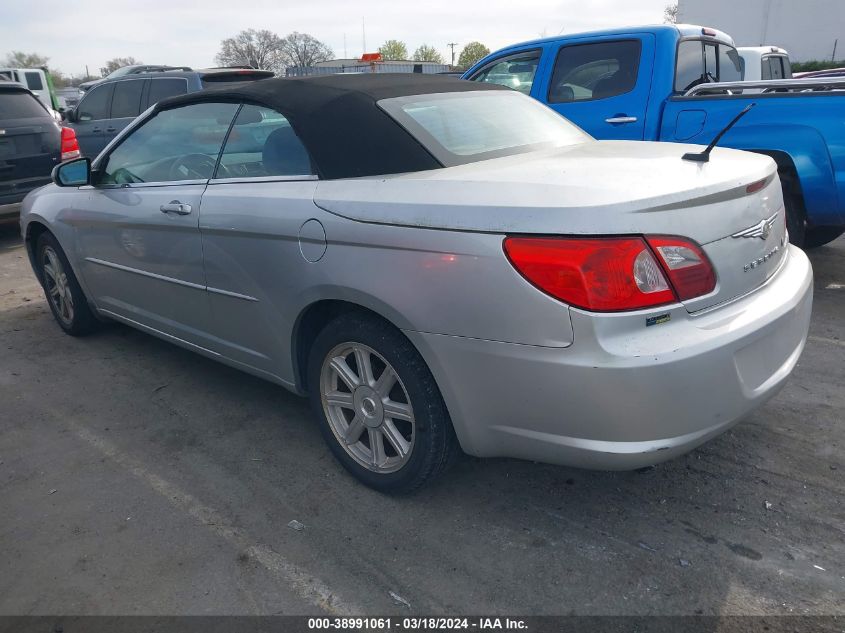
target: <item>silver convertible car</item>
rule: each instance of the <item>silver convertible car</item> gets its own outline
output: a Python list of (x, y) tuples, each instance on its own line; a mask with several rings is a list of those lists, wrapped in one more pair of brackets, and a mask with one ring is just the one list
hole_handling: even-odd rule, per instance
[(715, 148), (708, 163), (682, 160), (682, 153), (701, 148), (643, 142), (598, 142), (533, 99), (499, 86), (417, 75), (341, 75), (306, 79), (274, 79), (176, 97), (147, 110), (94, 160), (80, 159), (56, 167), (53, 182), (26, 198), (20, 219), (32, 264), (60, 326), (72, 336), (90, 332), (101, 320), (116, 320), (307, 395), (328, 445), (344, 467), (366, 484), (382, 491), (411, 491), (444, 470), (460, 449), (475, 456), (505, 456), (598, 469), (632, 469), (676, 457), (726, 430), (776, 393), (795, 366), (805, 342), (811, 313), (812, 270), (804, 253), (788, 243), (776, 165), (769, 157)]

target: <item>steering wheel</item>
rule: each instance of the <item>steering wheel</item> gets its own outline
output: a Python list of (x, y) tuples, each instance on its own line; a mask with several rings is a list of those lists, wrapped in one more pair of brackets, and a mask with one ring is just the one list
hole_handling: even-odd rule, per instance
[(214, 172), (216, 161), (205, 154), (195, 153), (177, 157), (171, 164), (169, 170), (169, 175), (172, 180), (184, 180), (207, 179), (211, 178)]

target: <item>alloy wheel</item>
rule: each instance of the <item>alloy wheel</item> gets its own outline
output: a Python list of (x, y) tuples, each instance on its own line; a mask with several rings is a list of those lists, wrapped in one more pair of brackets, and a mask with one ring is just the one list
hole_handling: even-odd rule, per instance
[(71, 327), (74, 319), (74, 306), (72, 294), (67, 275), (58, 256), (51, 246), (43, 248), (42, 263), (43, 276), (48, 298), (52, 305), (56, 314), (65, 326)]
[(361, 343), (347, 342), (336, 346), (328, 353), (323, 362), (320, 377), (321, 400), (324, 412), (334, 436), (347, 453), (358, 463), (374, 473), (389, 473), (397, 471), (407, 463), (412, 453), (415, 437), (415, 424), (413, 408), (406, 389), (394, 368), (375, 350)]

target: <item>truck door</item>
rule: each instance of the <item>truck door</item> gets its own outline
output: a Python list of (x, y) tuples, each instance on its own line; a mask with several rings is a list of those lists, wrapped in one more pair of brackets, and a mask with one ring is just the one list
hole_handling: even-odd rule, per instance
[(541, 99), (547, 102), (549, 106), (595, 137), (601, 139), (643, 140), (646, 110), (648, 105), (655, 46), (653, 34), (634, 34), (591, 39), (582, 43), (576, 40), (565, 43), (557, 51), (549, 82)]

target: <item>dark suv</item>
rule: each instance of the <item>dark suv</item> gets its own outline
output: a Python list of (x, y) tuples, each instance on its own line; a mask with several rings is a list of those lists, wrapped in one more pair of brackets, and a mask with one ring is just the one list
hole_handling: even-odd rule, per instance
[(64, 113), (66, 121), (75, 130), (82, 154), (93, 158), (125, 127), (137, 116), (155, 103), (168, 97), (198, 91), (221, 83), (251, 81), (273, 77), (272, 71), (238, 68), (213, 68), (204, 70), (184, 71), (170, 71), (133, 74), (112, 79), (104, 79), (90, 89), (75, 108)]
[(21, 202), (27, 193), (40, 186), (49, 183), (52, 169), (63, 160), (79, 157), (79, 153), (73, 130), (59, 126), (52, 116), (33, 93), (20, 83), (0, 81), (0, 221), (18, 217)]

